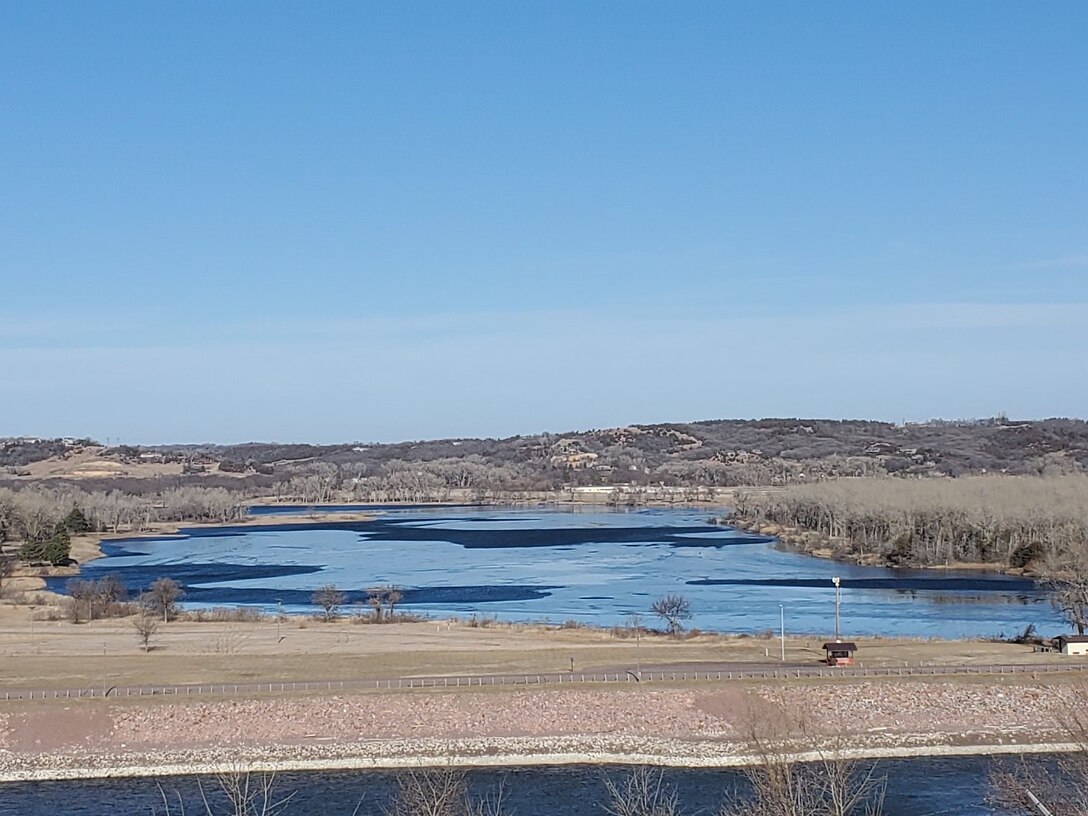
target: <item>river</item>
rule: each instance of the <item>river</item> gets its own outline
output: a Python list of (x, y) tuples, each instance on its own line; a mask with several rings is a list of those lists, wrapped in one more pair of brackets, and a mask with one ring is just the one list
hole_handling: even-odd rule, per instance
[[(179, 795), (187, 814), (205, 814), (195, 777), (160, 780), (136, 779), (0, 784), (0, 812), (7, 816), (143, 816), (166, 814), (161, 793), (166, 792), (175, 816), (180, 813)], [(987, 803), (989, 771), (995, 761), (984, 757), (944, 757), (883, 761), (876, 764), (876, 776), (886, 778), (885, 816), (980, 816), (999, 812)], [(516, 816), (604, 816), (608, 799), (605, 778), (621, 781), (627, 769), (574, 766), (471, 771), (470, 790), (480, 796), (503, 786), (507, 795), (506, 812)], [(276, 776), (276, 793), (293, 795), (282, 816), (385, 816), (397, 785), (394, 772), (289, 773)], [(669, 769), (663, 773), (663, 784), (677, 792), (683, 815), (712, 816), (746, 789), (743, 775), (735, 770)], [(221, 798), (209, 797), (218, 814), (223, 812)], [(205, 789), (214, 792), (215, 780), (204, 780)]]

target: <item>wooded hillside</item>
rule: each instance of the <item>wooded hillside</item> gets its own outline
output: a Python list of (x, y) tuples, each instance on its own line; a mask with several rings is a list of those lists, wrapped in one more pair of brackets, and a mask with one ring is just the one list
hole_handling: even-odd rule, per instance
[(766, 486), (805, 483), (843, 476), (957, 476), (988, 473), (1059, 475), (1088, 471), (1088, 422), (1066, 419), (1021, 422), (998, 418), (989, 420), (896, 425), (884, 422), (791, 419), (721, 420), (682, 424), (642, 425), (610, 429), (492, 439), (452, 439), (389, 444), (295, 445), (272, 444), (97, 447), (83, 440), (0, 440), (0, 478), (29, 478), (36, 462), (92, 449), (114, 468), (104, 479), (91, 468), (82, 483), (89, 488), (111, 489), (127, 478), (126, 491), (138, 492), (138, 465), (173, 462), (169, 485), (208, 484), (242, 490), (282, 488), (293, 480), (306, 501), (319, 500), (328, 489), (306, 491), (302, 480), (315, 477), (338, 492), (346, 485), (355, 486), (359, 498), (380, 498), (385, 494), (420, 500), (444, 488), (487, 491), (546, 490), (572, 485)]

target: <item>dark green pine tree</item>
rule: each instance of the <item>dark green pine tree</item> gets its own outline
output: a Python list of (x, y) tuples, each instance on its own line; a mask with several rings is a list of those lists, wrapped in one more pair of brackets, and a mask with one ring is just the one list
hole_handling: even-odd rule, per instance
[(42, 558), (54, 566), (60, 566), (67, 565), (70, 559), (71, 542), (69, 533), (63, 522), (56, 526), (52, 535), (45, 543), (42, 552)]
[(72, 534), (82, 534), (91, 531), (91, 525), (82, 510), (75, 506), (64, 519), (62, 523), (66, 530)]

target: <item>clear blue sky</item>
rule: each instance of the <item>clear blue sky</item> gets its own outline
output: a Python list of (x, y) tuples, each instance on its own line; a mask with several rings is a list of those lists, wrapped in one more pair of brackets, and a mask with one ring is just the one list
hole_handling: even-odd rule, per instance
[(393, 2), (0, 2), (0, 434), (85, 434), (134, 442), (383, 440), (520, 433), (715, 417), (810, 416), (883, 418), (1085, 415), (1088, 396), (1088, 5), (1082, 3), (922, 2), (885, 3)]

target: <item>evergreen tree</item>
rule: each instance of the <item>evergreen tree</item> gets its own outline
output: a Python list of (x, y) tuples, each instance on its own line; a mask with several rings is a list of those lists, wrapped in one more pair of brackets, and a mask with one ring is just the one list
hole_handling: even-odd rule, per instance
[(33, 540), (28, 540), (20, 548), (18, 552), (18, 557), (23, 561), (29, 563), (40, 561), (44, 559), (44, 542)]
[(62, 522), (65, 529), (72, 534), (82, 534), (91, 531), (91, 525), (82, 510), (78, 507), (74, 507)]
[(61, 523), (56, 526), (52, 535), (44, 545), (42, 549), (42, 558), (54, 566), (64, 566), (70, 561), (70, 535), (65, 525)]

